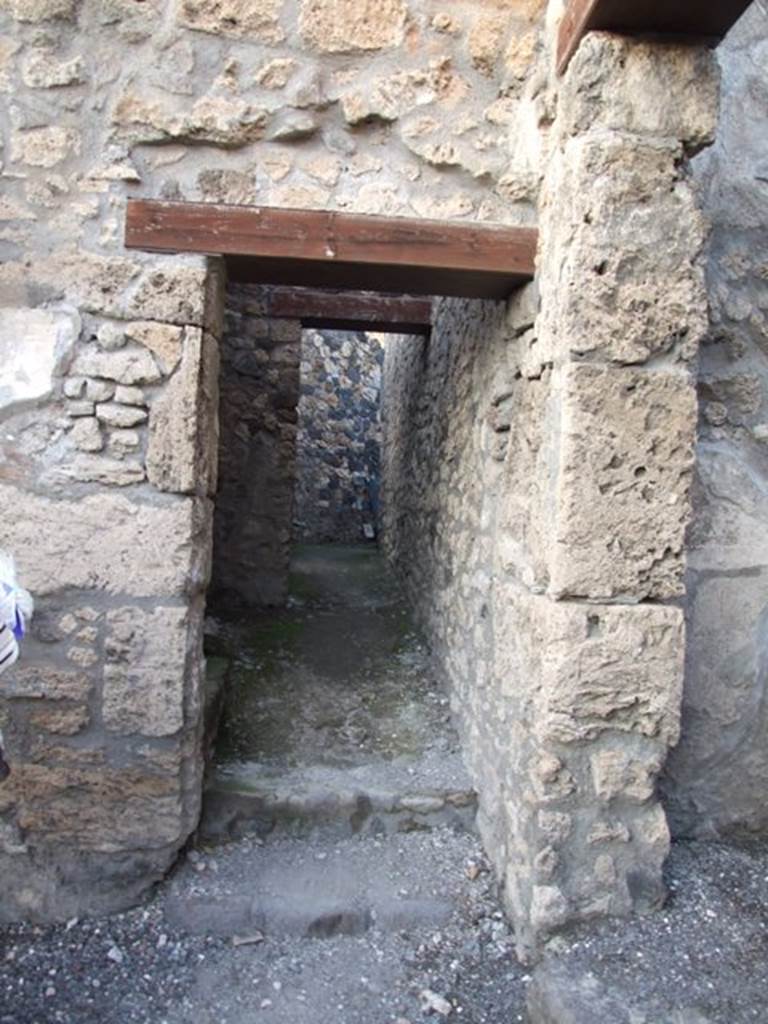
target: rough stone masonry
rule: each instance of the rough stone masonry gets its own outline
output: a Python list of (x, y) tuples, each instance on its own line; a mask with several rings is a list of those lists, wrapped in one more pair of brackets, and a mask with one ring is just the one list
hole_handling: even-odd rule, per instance
[[(703, 253), (708, 195), (694, 189), (687, 161), (714, 136), (718, 91), (715, 59), (703, 48), (587, 36), (564, 78), (553, 72), (553, 46), (562, 3), (533, 0), (0, 0), (0, 524), (40, 609), (23, 663), (0, 691), (0, 719), (15, 772), (0, 790), (0, 919), (51, 919), (129, 905), (168, 869), (198, 820), (201, 782), (202, 618), (210, 574), (215, 501), (226, 517), (226, 487), (216, 488), (220, 428), (253, 431), (218, 400), (232, 367), (232, 345), (222, 345), (224, 282), (217, 261), (127, 253), (121, 245), (126, 197), (145, 196), (539, 225), (541, 237), (537, 281), (506, 304), (441, 301), (431, 340), (393, 348), (385, 373), (384, 541), (454, 686), (453, 702), (480, 797), (482, 832), (526, 954), (550, 931), (572, 920), (657, 905), (669, 832), (655, 782), (679, 734), (683, 677), (686, 532), (696, 460), (696, 358), (709, 327)], [(713, 394), (704, 410), (728, 467), (738, 459), (740, 407), (762, 403), (761, 382), (728, 384), (703, 363)], [(742, 255), (723, 261), (714, 245), (708, 286), (716, 325), (753, 323)], [(707, 603), (707, 565), (700, 563), (687, 653), (720, 615), (718, 601)], [(692, 771), (675, 770), (676, 802), (693, 822), (704, 798)], [(726, 572), (738, 561), (726, 531), (711, 534), (706, 563)], [(738, 719), (758, 687), (729, 685), (710, 685)], [(757, 789), (722, 826), (764, 827)], [(726, 781), (765, 738), (746, 735), (722, 776)], [(734, 136), (720, 132), (718, 174), (728, 175)], [(694, 751), (703, 715), (699, 710), (682, 724), (688, 751)], [(744, 214), (746, 234), (766, 227), (757, 202)], [(277, 337), (265, 323), (245, 364)], [(741, 616), (761, 635), (757, 593)], [(710, 772), (710, 806), (719, 787), (717, 763)]]

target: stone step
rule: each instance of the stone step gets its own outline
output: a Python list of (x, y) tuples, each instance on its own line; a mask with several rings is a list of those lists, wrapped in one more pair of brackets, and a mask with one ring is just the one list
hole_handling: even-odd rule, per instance
[[(356, 936), (373, 929), (392, 932), (440, 928), (449, 921), (463, 899), (460, 880), (465, 871), (457, 861), (457, 851), (474, 849), (476, 840), (447, 829), (437, 829), (428, 833), (353, 837), (340, 840), (280, 838), (265, 844), (254, 837), (192, 850), (178, 868), (163, 896), (165, 920), (173, 927), (189, 933), (218, 935), (256, 944), (263, 937), (329, 938), (340, 935)], [(458, 884), (447, 884), (448, 862)]]
[(220, 841), (252, 834), (262, 838), (284, 835), (299, 836), (318, 834), (337, 838), (361, 834), (389, 834), (447, 826), (462, 831), (474, 831), (477, 806), (476, 795), (458, 756), (441, 756), (439, 765), (426, 760), (407, 765), (391, 763), (373, 764), (347, 768), (315, 767), (274, 774), (256, 765), (241, 766), (235, 771), (214, 773), (208, 782), (198, 834), (205, 841)]

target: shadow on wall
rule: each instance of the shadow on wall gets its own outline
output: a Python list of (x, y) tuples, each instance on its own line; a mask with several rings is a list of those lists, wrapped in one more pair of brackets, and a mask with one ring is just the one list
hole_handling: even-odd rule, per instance
[(300, 543), (354, 542), (374, 538), (377, 532), (381, 451), (380, 396), (384, 346), (382, 338), (378, 334), (308, 329), (302, 334), (293, 526), (293, 539)]

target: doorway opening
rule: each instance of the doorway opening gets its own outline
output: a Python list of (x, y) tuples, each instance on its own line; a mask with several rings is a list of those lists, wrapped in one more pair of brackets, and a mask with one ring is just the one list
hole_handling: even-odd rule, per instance
[(270, 289), (234, 284), (229, 286), (221, 368), (219, 485), (214, 524), (214, 565), (206, 630), (209, 700), (209, 764), (200, 831), (204, 839), (330, 832), (335, 835), (404, 831), (446, 824), (471, 829), (477, 804), (449, 714), (448, 695), (379, 545), (382, 429), (380, 401), (387, 345), (426, 345), (424, 337), (306, 326), (296, 319), (270, 317)]

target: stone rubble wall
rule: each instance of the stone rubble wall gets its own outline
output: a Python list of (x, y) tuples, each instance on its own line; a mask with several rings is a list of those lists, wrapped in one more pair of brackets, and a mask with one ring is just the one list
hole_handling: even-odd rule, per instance
[[(0, 351), (16, 351), (19, 373), (0, 388), (0, 545), (16, 554), (20, 579), (34, 594), (37, 610), (20, 660), (0, 683), (0, 721), (12, 774), (0, 788), (0, 922), (22, 917), (43, 920), (126, 907), (166, 872), (197, 821), (201, 781), (200, 724), (203, 603), (210, 569), (211, 497), (214, 491), (219, 322), (216, 316), (220, 275), (203, 260), (110, 260), (84, 256), (67, 262), (67, 273), (46, 281), (46, 307), (0, 308)], [(24, 380), (25, 367), (39, 371), (28, 388)]]
[(213, 571), (209, 605), (214, 613), (244, 606), (282, 605), (287, 595), (296, 458), (301, 332), (300, 321), (267, 318), (268, 289), (230, 284), (227, 290), (225, 320), (221, 354), (219, 435), (219, 479), (214, 519)]
[(50, 919), (126, 905), (166, 870), (197, 821), (199, 807), (203, 596), (209, 576), (217, 446), (217, 366), (222, 304), (220, 277), (205, 260), (126, 252), (122, 243), (127, 196), (214, 201), (528, 223), (534, 215), (528, 179), (510, 169), (508, 127), (541, 44), (543, 0), (487, 0), (482, 4), (418, 0), (0, 0), (0, 417), (0, 543), (16, 552), (22, 581), (38, 598), (38, 615), (21, 663), (0, 685), (0, 717), (15, 774), (0, 789), (0, 916)]
[[(384, 377), (384, 541), (447, 675), (480, 801), (480, 825), (525, 957), (550, 933), (571, 921), (658, 907), (664, 896), (662, 869), (670, 834), (656, 790), (657, 776), (679, 734), (684, 642), (684, 541), (694, 460), (696, 406), (693, 367), (707, 324), (702, 260), (704, 226), (691, 190), (686, 158), (712, 139), (718, 86), (711, 55), (697, 47), (660, 46), (595, 32), (583, 42), (556, 94), (556, 117), (539, 150), (546, 155), (540, 204), (541, 240), (537, 281), (503, 305), (441, 301), (431, 341), (388, 349)], [(541, 110), (554, 109), (554, 95), (539, 85)]]
[(297, 444), (294, 536), (297, 541), (310, 543), (341, 542), (352, 543), (364, 540), (364, 524), (376, 525), (380, 474), (380, 427), (379, 402), (384, 351), (384, 335), (307, 329), (303, 334), (301, 350), (301, 379)]
[(669, 762), (663, 786), (673, 830), (683, 836), (725, 835), (734, 832), (765, 832), (768, 828), (768, 705), (768, 301), (768, 138), (765, 131), (768, 85), (768, 4), (755, 2), (718, 50), (723, 74), (723, 106), (715, 145), (692, 164), (703, 207), (712, 224), (707, 272), (711, 323), (701, 354), (699, 377), (699, 422), (693, 520), (688, 538), (688, 644), (681, 741)]

